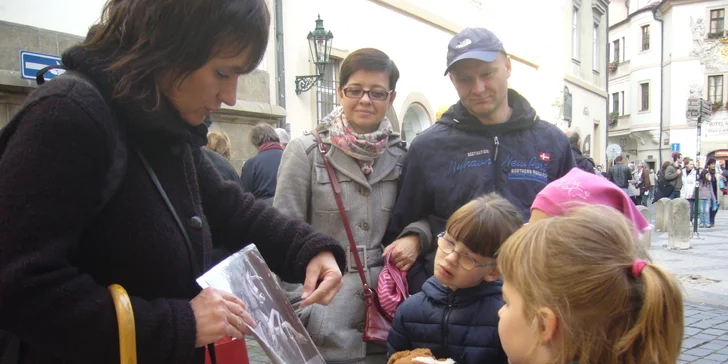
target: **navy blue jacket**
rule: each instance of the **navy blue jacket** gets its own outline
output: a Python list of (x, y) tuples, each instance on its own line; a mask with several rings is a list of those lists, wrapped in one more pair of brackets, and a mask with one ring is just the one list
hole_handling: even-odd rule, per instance
[[(414, 140), (403, 163), (403, 168), (399, 183), (399, 194), (388, 230), (383, 242), (386, 246), (399, 236), (409, 224), (424, 219), (429, 222), (433, 238), (444, 230), (447, 219), (459, 208), (473, 199), (490, 192), (497, 192), (516, 206), (526, 221), (530, 218), (530, 207), (536, 195), (549, 183), (563, 176), (576, 165), (568, 140), (564, 133), (552, 124), (541, 120), (525, 98), (512, 89), (508, 91), (508, 100), (513, 114), (507, 123), (485, 126), (459, 102), (451, 107), (435, 125), (426, 130)], [(415, 263), (408, 273), (411, 293), (417, 293), (427, 277), (433, 274), (432, 264), (436, 245), (433, 241), (421, 242), (421, 253), (425, 258)]]
[(235, 170), (229, 161), (224, 157), (218, 153), (206, 148), (202, 148), (203, 152), (221, 175), (224, 180), (234, 182), (240, 186), (240, 178)]
[(277, 174), (283, 152), (281, 149), (270, 149), (259, 153), (245, 162), (241, 172), (241, 184), (244, 192), (249, 192), (253, 194), (256, 199), (270, 199), (274, 197), (277, 183)]
[(399, 351), (428, 347), (437, 358), (453, 358), (458, 364), (479, 363), (507, 363), (507, 358), (502, 348), (498, 332), (498, 311), (503, 306), (501, 281), (484, 282), (474, 287), (453, 291), (439, 283), (433, 276), (425, 284), (421, 292), (412, 296), (401, 305), (396, 312), (388, 338), (388, 357)]

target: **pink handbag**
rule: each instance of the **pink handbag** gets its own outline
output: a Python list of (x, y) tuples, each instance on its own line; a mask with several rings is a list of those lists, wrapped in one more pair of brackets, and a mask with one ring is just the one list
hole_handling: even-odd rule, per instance
[(405, 301), (409, 297), (408, 286), (406, 278), (406, 273), (398, 269), (391, 261), (391, 250), (387, 255), (385, 264), (379, 276), (377, 289), (379, 298), (379, 302), (382, 309), (387, 314), (390, 321), (392, 320), (399, 305)]

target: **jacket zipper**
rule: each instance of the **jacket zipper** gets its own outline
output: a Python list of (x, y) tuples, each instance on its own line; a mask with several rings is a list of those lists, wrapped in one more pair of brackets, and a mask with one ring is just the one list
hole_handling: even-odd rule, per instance
[(452, 304), (454, 299), (454, 293), (451, 293), (448, 297), (448, 303), (447, 308), (443, 317), (442, 325), (443, 348), (445, 351), (445, 357), (449, 357), (448, 338), (448, 332), (449, 334), (448, 326), (450, 313), (452, 308)]
[(500, 192), (500, 178), (501, 170), (498, 163), (499, 141), (497, 136), (495, 136), (494, 139), (494, 144), (495, 148), (494, 153), (494, 184), (495, 190), (496, 192)]

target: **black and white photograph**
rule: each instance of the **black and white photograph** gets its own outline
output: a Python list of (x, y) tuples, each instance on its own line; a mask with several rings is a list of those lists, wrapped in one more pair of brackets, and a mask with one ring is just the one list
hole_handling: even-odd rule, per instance
[(293, 308), (285, 297), (269, 268), (255, 246), (251, 244), (218, 264), (196, 280), (202, 288), (212, 287), (224, 290), (232, 293), (243, 300), (257, 324), (257, 328), (251, 328), (258, 343), (272, 362), (277, 364), (294, 363), (319, 364), (325, 362), (319, 353), (295, 312)]

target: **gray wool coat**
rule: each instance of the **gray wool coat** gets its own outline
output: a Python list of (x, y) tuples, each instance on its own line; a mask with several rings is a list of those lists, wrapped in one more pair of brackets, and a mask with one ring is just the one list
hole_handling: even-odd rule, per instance
[[(364, 175), (355, 159), (338, 149), (328, 146), (327, 157), (334, 168), (341, 187), (342, 200), (348, 215), (353, 234), (357, 245), (366, 248), (366, 254), (359, 250), (360, 257), (367, 262), (367, 280), (374, 289), (383, 264), (381, 242), (389, 223), (397, 195), (398, 181), (402, 168), (402, 162), (406, 152), (398, 136), (392, 136), (385, 150), (373, 165), (373, 172), (368, 176)], [(317, 230), (338, 240), (343, 248), (348, 251), (349, 244), (323, 160), (318, 150), (313, 135), (306, 135), (290, 142), (283, 154), (278, 174), (278, 180), (273, 206), (285, 214), (308, 222)], [(365, 306), (362, 293), (363, 289), (353, 258), (348, 258), (351, 269), (343, 274), (344, 285), (329, 306), (315, 305), (297, 311), (313, 340), (328, 363), (354, 363), (363, 361), (367, 353), (385, 352), (386, 348), (368, 347), (362, 340)], [(281, 283), (292, 303), (301, 296), (302, 285)], [(417, 222), (407, 228), (410, 233), (431, 234), (426, 222)], [(324, 141), (329, 133), (325, 128), (319, 130)]]

